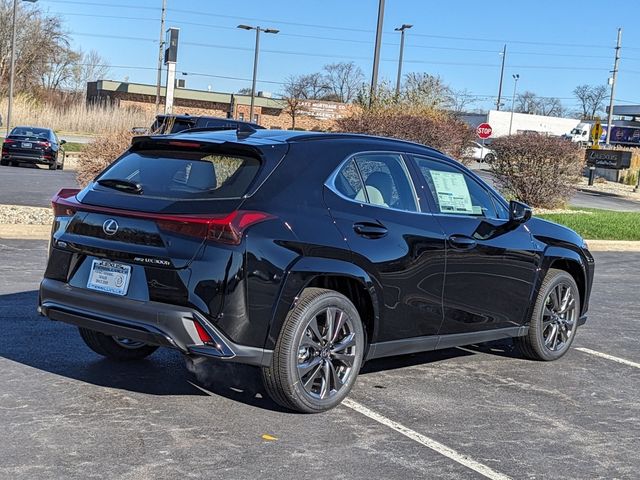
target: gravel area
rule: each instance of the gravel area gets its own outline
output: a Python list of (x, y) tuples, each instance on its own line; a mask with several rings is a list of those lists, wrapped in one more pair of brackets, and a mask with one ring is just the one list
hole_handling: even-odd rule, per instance
[(8, 205), (0, 205), (0, 224), (12, 224), (35, 225), (49, 225), (53, 222), (53, 217), (51, 208), (39, 207)]
[(579, 188), (583, 190), (606, 193), (618, 195), (629, 198), (629, 199), (640, 200), (640, 192), (633, 193), (634, 186), (621, 184), (616, 182), (608, 181), (600, 177), (595, 180), (594, 185), (590, 186), (588, 184), (588, 178), (582, 177), (580, 181)]

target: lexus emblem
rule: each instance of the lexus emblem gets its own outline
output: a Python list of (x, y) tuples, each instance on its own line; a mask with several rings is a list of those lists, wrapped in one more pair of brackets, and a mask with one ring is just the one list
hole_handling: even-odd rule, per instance
[(109, 236), (112, 236), (116, 234), (118, 230), (119, 226), (116, 220), (112, 219), (107, 219), (103, 224), (102, 228), (103, 228), (104, 233)]

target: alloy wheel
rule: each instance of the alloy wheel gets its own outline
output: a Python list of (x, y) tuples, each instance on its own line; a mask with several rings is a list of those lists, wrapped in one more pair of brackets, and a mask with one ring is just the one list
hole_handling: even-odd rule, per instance
[(561, 351), (569, 344), (575, 329), (577, 315), (576, 302), (576, 297), (570, 285), (564, 283), (560, 283), (553, 287), (547, 296), (543, 312), (543, 320), (542, 324), (544, 343), (545, 347), (552, 351)]
[(327, 399), (335, 396), (348, 381), (350, 376), (358, 373), (352, 371), (358, 348), (353, 321), (344, 310), (333, 307), (329, 307), (318, 313), (310, 320), (306, 326), (297, 350), (297, 371), (300, 382), (307, 394), (317, 399)]

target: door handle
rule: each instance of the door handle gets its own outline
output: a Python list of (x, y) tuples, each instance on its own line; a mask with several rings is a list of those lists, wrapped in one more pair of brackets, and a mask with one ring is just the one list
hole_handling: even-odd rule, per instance
[(380, 224), (377, 223), (362, 222), (353, 224), (353, 228), (356, 233), (366, 238), (375, 239), (384, 237), (388, 232), (387, 228)]
[(447, 239), (452, 247), (457, 249), (466, 250), (474, 248), (477, 244), (477, 241), (470, 237), (463, 235), (452, 235)]

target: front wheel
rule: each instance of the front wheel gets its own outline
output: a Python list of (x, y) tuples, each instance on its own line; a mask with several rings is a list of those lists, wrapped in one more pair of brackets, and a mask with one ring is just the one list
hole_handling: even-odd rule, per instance
[(573, 277), (564, 270), (550, 269), (540, 288), (532, 316), (528, 334), (522, 337), (518, 337), (514, 340), (524, 354), (531, 359), (547, 361), (555, 360), (563, 356), (569, 349), (576, 334), (581, 305), (579, 289)]
[(121, 361), (129, 361), (143, 359), (156, 351), (158, 347), (134, 340), (119, 337), (115, 337), (91, 330), (79, 327), (80, 335), (88, 347), (95, 352), (110, 359)]
[(266, 390), (275, 402), (287, 408), (306, 413), (322, 412), (337, 406), (348, 394), (355, 383), (362, 361), (365, 344), (365, 335), (358, 311), (348, 298), (335, 291), (309, 287), (303, 291), (296, 306), (289, 312), (279, 336), (270, 366), (263, 368), (262, 375)]
[(484, 162), (489, 164), (495, 161), (495, 155), (491, 153), (488, 153), (484, 158)]

